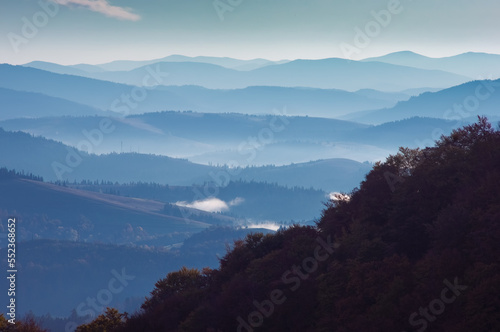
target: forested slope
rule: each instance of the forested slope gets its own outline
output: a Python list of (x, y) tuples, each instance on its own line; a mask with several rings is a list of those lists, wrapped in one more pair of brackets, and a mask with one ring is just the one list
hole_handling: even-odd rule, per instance
[(126, 331), (422, 331), (494, 331), (500, 330), (500, 213), (500, 133), (483, 118), (477, 123), (453, 132), (450, 136), (441, 138), (434, 147), (423, 150), (401, 149), (399, 153), (376, 165), (359, 187), (348, 196), (340, 196), (326, 208), (316, 227), (292, 227), (272, 235), (254, 234), (235, 244), (235, 248), (222, 258), (218, 269), (198, 271), (185, 268), (159, 281), (143, 306), (142, 312), (120, 321), (119, 313), (111, 311), (89, 325), (80, 327), (78, 331), (99, 331), (108, 323), (107, 330)]

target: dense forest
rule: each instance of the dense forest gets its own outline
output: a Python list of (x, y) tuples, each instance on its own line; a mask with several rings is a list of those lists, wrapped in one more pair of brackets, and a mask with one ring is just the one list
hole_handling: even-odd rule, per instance
[(376, 164), (358, 188), (347, 194), (340, 194), (326, 206), (316, 226), (293, 226), (273, 234), (251, 234), (234, 245), (220, 261), (220, 268), (199, 270), (185, 267), (158, 281), (139, 312), (129, 315), (110, 308), (92, 322), (78, 327), (77, 332), (109, 331), (121, 332), (152, 331), (366, 331), (500, 331), (500, 194), (500, 129), (494, 127), (483, 117), (478, 122), (455, 131), (437, 141), (435, 146), (421, 150), (403, 148), (384, 162)]

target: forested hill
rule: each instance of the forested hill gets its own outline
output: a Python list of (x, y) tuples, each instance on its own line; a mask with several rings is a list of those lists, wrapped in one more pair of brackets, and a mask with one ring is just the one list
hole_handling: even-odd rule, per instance
[(401, 149), (399, 153), (376, 165), (359, 188), (347, 196), (340, 196), (325, 209), (317, 227), (292, 227), (272, 235), (254, 234), (235, 244), (235, 248), (222, 258), (218, 269), (198, 271), (185, 268), (159, 281), (143, 306), (143, 311), (119, 322), (121, 313), (111, 310), (89, 325), (80, 327), (77, 331), (112, 331), (148, 331), (432, 331), (500, 331), (500, 216), (500, 130), (492, 128), (485, 118), (440, 139), (434, 147), (423, 150)]

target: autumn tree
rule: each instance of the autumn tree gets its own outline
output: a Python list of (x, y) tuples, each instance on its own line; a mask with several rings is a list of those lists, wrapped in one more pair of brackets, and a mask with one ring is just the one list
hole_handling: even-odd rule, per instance
[(104, 314), (99, 315), (95, 320), (87, 324), (82, 325), (77, 328), (75, 332), (110, 332), (115, 331), (119, 328), (123, 326), (127, 318), (127, 314), (122, 314), (117, 310), (113, 308), (107, 308)]

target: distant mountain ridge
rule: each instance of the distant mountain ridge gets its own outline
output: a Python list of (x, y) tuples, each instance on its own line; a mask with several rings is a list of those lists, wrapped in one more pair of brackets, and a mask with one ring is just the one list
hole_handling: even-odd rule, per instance
[[(0, 87), (13, 90), (35, 92), (67, 100), (99, 109), (132, 114), (147, 112), (153, 112), (170, 109), (181, 110), (190, 110), (202, 112), (236, 112), (254, 114), (272, 114), (274, 108), (281, 108), (286, 106), (290, 115), (300, 115), (321, 116), (330, 118), (352, 112), (392, 106), (398, 101), (407, 99), (410, 95), (384, 93), (379, 91), (368, 94), (364, 92), (349, 92), (341, 90), (334, 90), (303, 88), (291, 88), (264, 86), (249, 87), (244, 89), (218, 90), (211, 90), (197, 86), (159, 86), (154, 89), (146, 91), (145, 98), (134, 86), (114, 83), (78, 76), (54, 73), (40, 69), (18, 66), (0, 65)], [(143, 69), (138, 76), (142, 78), (149, 73)], [(133, 91), (139, 99), (131, 97)], [(53, 115), (50, 111), (44, 116)], [(79, 115), (87, 115), (85, 111)]]
[(147, 98), (140, 103), (135, 103), (129, 104), (121, 98), (129, 98), (134, 90), (134, 86), (120, 84), (77, 76), (69, 75), (62, 75), (38, 69), (20, 66), (13, 66), (4, 64), (0, 64), (0, 87), (14, 90), (40, 93), (54, 97), (65, 99), (78, 103), (105, 110), (115, 110), (115, 112), (130, 113), (163, 109), (162, 105), (168, 105), (175, 109), (185, 109), (193, 107), (188, 102), (166, 91), (147, 91)]
[(443, 70), (448, 72), (473, 78), (474, 79), (495, 79), (500, 78), (500, 55), (494, 54), (471, 52), (448, 57), (436, 58), (432, 58), (408, 51), (403, 51), (385, 55), (385, 56), (369, 58), (361, 60), (367, 62), (380, 62), (431, 70)]
[[(399, 91), (424, 87), (433, 88), (445, 88), (475, 79), (495, 79), (500, 77), (500, 55), (471, 52), (448, 57), (431, 58), (409, 51), (400, 51), (381, 56), (355, 61), (337, 58), (313, 60), (290, 60), (272, 61), (264, 59), (244, 60), (229, 58), (200, 56), (194, 57), (179, 55), (173, 55), (162, 58), (142, 61), (121, 60), (99, 65), (82, 64), (69, 66), (37, 61), (23, 65), (64, 74), (76, 75), (127, 84), (140, 85), (141, 68), (147, 66), (159, 66), (170, 74), (169, 80), (162, 84), (169, 85), (197, 85), (214, 89), (238, 89), (251, 86), (266, 85), (288, 87), (311, 87), (325, 89), (341, 89), (351, 91), (363, 89), (376, 89), (386, 91)], [(382, 64), (395, 66), (384, 67)], [(355, 82), (352, 77), (358, 77)], [(400, 75), (394, 72), (398, 70)]]
[(158, 59), (138, 61), (130, 60), (118, 60), (107, 63), (96, 65), (87, 64), (67, 65), (61, 65), (54, 63), (42, 61), (34, 61), (24, 64), (23, 66), (65, 74), (84, 76), (92, 73), (96, 73), (108, 71), (130, 71), (145, 66), (160, 62), (193, 62), (217, 65), (225, 68), (246, 71), (255, 69), (273, 64), (279, 64), (289, 62), (289, 60), (273, 61), (263, 59), (243, 60), (225, 57), (212, 57), (202, 56), (192, 57), (180, 55), (172, 55)]
[(353, 113), (341, 118), (353, 121), (372, 124), (380, 124), (385, 122), (401, 120), (407, 118), (418, 116), (430, 117), (454, 121), (462, 121), (481, 115), (500, 116), (500, 111), (499, 107), (500, 101), (500, 79), (493, 81), (489, 80), (473, 81), (435, 92), (428, 92), (411, 98), (407, 101), (401, 101), (395, 106), (391, 108)]
[[(104, 115), (107, 113), (99, 109), (67, 100), (49, 96), (43, 94), (0, 88), (0, 120), (16, 118), (34, 118), (50, 116), (81, 116)], [(110, 111), (107, 115), (111, 115)]]
[[(152, 65), (161, 72), (168, 73), (168, 77), (161, 85), (197, 85), (214, 89), (231, 89), (265, 85), (288, 87), (307, 87), (325, 89), (341, 89), (349, 91), (371, 88), (386, 91), (399, 91), (407, 89), (426, 87), (443, 88), (469, 81), (468, 77), (437, 70), (428, 70), (377, 62), (361, 62), (335, 58), (318, 60), (295, 60), (282, 64), (265, 66), (251, 71), (238, 71), (211, 64), (190, 62), (159, 62)], [(144, 66), (130, 71), (105, 72), (93, 74), (94, 78), (125, 84), (140, 85), (143, 78)]]
[(55, 63), (40, 61), (33, 61), (22, 66), (26, 67), (38, 69), (64, 75), (70, 75), (87, 77), (90, 73), (95, 72), (99, 72), (99, 70), (89, 71), (79, 68), (85, 68), (91, 70), (92, 67), (84, 66), (77, 67), (73, 66), (68, 66), (60, 65)]
[[(410, 51), (398, 51), (381, 56), (362, 59), (361, 62), (381, 62), (423, 69), (436, 70), (441, 70), (476, 79), (494, 79), (500, 77), (500, 71), (499, 67), (500, 59), (500, 55), (477, 52), (469, 52), (446, 57), (434, 58), (426, 56)], [(118, 60), (97, 65), (85, 64), (70, 65), (64, 66), (53, 63), (38, 61), (34, 61), (23, 65), (44, 70), (84, 76), (84, 72), (89, 73), (95, 73), (109, 71), (130, 71), (140, 67), (150, 65), (161, 62), (187, 62), (211, 64), (230, 69), (242, 71), (249, 71), (271, 65), (285, 64), (296, 60), (285, 60), (273, 61), (265, 59), (260, 59), (244, 60), (226, 57), (196, 56), (189, 56), (174, 54), (162, 58), (147, 60)]]
[[(57, 175), (58, 173), (63, 180), (76, 181), (95, 179), (121, 183), (136, 182), (140, 181), (174, 185), (186, 185), (210, 183), (217, 185), (226, 185), (228, 180), (265, 181), (286, 186), (298, 186), (311, 187), (328, 191), (348, 191), (358, 185), (370, 168), (370, 165), (350, 160), (336, 159), (277, 167), (272, 166), (232, 169), (225, 167), (208, 166), (192, 163), (186, 160), (167, 157), (135, 153), (92, 155), (71, 148), (61, 143), (19, 132), (7, 132), (0, 129), (0, 156), (9, 156), (8, 158), (0, 157), (0, 167), (25, 171), (40, 175), (47, 181), (62, 180)], [(347, 163), (350, 176), (346, 176), (344, 173)], [(325, 181), (325, 171), (329, 175)], [(329, 164), (328, 168), (323, 168), (325, 164)]]
[[(49, 117), (37, 119), (13, 119), (0, 121), (0, 127), (10, 131), (22, 131), (52, 139), (74, 146), (87, 139), (83, 133), (99, 126), (100, 121), (111, 121), (114, 129), (112, 133), (104, 138), (101, 143), (93, 147), (93, 151), (97, 153), (125, 152), (134, 151), (186, 158), (195, 163), (208, 164), (227, 164), (230, 160), (233, 164), (246, 165), (284, 165), (322, 159), (345, 158), (363, 162), (380, 160), (403, 144), (412, 147), (420, 146), (417, 142), (429, 141), (434, 128), (441, 128), (444, 134), (457, 127), (456, 121), (449, 121), (428, 117), (418, 117), (414, 115), (405, 120), (391, 121), (382, 125), (374, 126), (347, 121), (310, 117), (286, 117), (275, 115), (247, 115), (234, 113), (222, 114), (170, 111), (130, 116), (126, 118), (104, 117)], [(259, 143), (258, 133), (268, 132), (273, 124), (275, 130), (269, 138)], [(257, 147), (252, 148), (249, 137), (255, 137)]]
[(205, 63), (217, 65), (222, 67), (245, 71), (255, 69), (269, 65), (274, 64), (287, 63), (289, 60), (272, 61), (264, 59), (243, 60), (226, 57), (218, 57), (200, 56), (192, 57), (181, 55), (171, 55), (163, 58), (144, 61), (133, 61), (121, 60), (103, 64), (97, 65), (98, 67), (108, 71), (115, 71), (132, 70), (142, 66), (164, 61), (171, 62), (192, 62)]
[(69, 67), (65, 70), (64, 66), (46, 63), (30, 63), (25, 65), (67, 74), (78, 74), (86, 77), (133, 85), (141, 85), (144, 77), (144, 68), (152, 67), (164, 73), (168, 73), (168, 77), (161, 85), (197, 85), (213, 89), (239, 89), (251, 86), (260, 86), (265, 85), (287, 87), (307, 87), (325, 89), (340, 89), (350, 91), (356, 91), (362, 89), (375, 89), (385, 91), (398, 91), (425, 87), (436, 88), (444, 88), (471, 80), (471, 78), (463, 75), (459, 75), (437, 69), (429, 70), (380, 62), (360, 61), (355, 61), (338, 58), (334, 58), (314, 60), (297, 60), (276, 63), (267, 61), (265, 66), (258, 66), (249, 70), (241, 71), (232, 66), (223, 66), (224, 63), (237, 61), (233, 59), (220, 59), (213, 61), (202, 58), (201, 62), (194, 61), (179, 61), (178, 57), (168, 58), (139, 62), (140, 66), (119, 66), (113, 67), (114, 71), (104, 71), (87, 66)]

